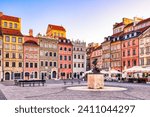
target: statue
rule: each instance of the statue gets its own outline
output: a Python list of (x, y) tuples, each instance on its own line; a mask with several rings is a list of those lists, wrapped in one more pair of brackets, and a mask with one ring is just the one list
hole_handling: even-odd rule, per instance
[(97, 66), (98, 61), (99, 60), (95, 59), (94, 60), (92, 63), (94, 67), (93, 68), (92, 72), (96, 74), (96, 73), (100, 73), (100, 71), (98, 67)]

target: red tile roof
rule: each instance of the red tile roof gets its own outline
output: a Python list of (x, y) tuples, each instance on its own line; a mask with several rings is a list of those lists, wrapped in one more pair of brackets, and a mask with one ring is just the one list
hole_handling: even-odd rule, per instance
[(6, 20), (15, 22), (19, 22), (19, 18), (11, 16), (3, 15), (0, 17), (1, 20)]
[(129, 24), (124, 27), (125, 28), (129, 27), (134, 25), (134, 22), (133, 22)]
[(125, 24), (122, 22), (121, 23), (117, 23), (113, 25), (115, 26), (112, 28), (116, 28)]
[(113, 37), (117, 37), (122, 35), (123, 33), (123, 31), (112, 35)]
[(51, 29), (56, 30), (66, 31), (64, 27), (62, 26), (54, 25), (50, 24), (47, 26)]
[(137, 25), (139, 25), (143, 23), (145, 23), (149, 21), (150, 21), (150, 18), (146, 18), (148, 19), (145, 19), (139, 22)]
[(2, 34), (9, 35), (19, 36), (23, 36), (21, 32), (19, 30), (9, 29), (5, 28), (1, 28), (0, 31)]

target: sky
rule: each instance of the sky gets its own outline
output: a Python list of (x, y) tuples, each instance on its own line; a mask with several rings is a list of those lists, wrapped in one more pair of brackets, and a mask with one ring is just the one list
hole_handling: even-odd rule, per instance
[(75, 40), (78, 39), (83, 40), (87, 43), (95, 42), (100, 43), (104, 41), (104, 37), (110, 36), (113, 32), (112, 31), (113, 25), (117, 22), (121, 22), (123, 17), (132, 18), (136, 16), (139, 17), (146, 18), (150, 17), (150, 12), (149, 14), (150, 9), (149, 4), (150, 6), (150, 0), (0, 0), (0, 11), (7, 15), (9, 15), (19, 17), (22, 19), (22, 33), (24, 34), (28, 34), (29, 30), (29, 29), (33, 29), (34, 35), (35, 37), (38, 33), (45, 34), (47, 29), (48, 24), (53, 24), (60, 25), (64, 26), (67, 32), (67, 38), (73, 40), (71, 39)]

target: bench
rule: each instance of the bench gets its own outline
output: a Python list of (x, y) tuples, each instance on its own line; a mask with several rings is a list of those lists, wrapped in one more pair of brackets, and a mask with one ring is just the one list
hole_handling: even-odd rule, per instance
[(15, 85), (22, 86), (23, 86), (24, 88), (25, 84), (29, 84), (29, 86), (35, 86), (35, 84), (38, 84), (40, 86), (41, 83), (43, 87), (46, 82), (46, 80), (14, 80), (15, 84)]

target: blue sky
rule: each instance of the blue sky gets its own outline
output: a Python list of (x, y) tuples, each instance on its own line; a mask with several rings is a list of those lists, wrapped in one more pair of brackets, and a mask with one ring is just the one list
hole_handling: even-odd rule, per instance
[(22, 33), (27, 35), (30, 28), (33, 29), (35, 35), (40, 32), (40, 33), (44, 34), (46, 33), (47, 25), (49, 24), (53, 24), (62, 25), (66, 28), (67, 32), (67, 37), (71, 39), (80, 39), (86, 41), (87, 43), (92, 42), (97, 42), (99, 43), (103, 41), (106, 36), (112, 35), (112, 27), (115, 22), (121, 22), (122, 18), (125, 17), (132, 18), (135, 16), (146, 18), (150, 17), (149, 10), (150, 12), (150, 0), (0, 0), (0, 11), (4, 12), (4, 14), (15, 16), (22, 18)]

